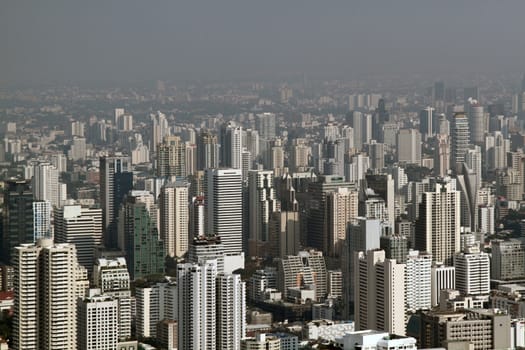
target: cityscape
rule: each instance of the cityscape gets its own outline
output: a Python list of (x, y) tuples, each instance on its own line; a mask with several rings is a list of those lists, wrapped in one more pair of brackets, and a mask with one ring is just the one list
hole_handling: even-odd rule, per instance
[[(339, 58), (318, 69), (319, 52), (277, 65), (268, 51), (268, 65), (232, 54), (214, 63), (195, 57), (195, 63), (174, 58), (172, 70), (162, 59), (142, 66), (139, 53), (128, 62), (109, 57), (104, 68), (100, 57), (80, 58), (75, 66), (60, 50), (51, 54), (56, 29), (67, 47), (113, 44), (124, 52), (141, 39), (136, 28), (119, 38), (122, 28), (102, 21), (95, 33), (107, 31), (109, 39), (91, 33), (79, 38), (75, 35), (87, 30), (85, 17), (95, 19), (104, 11), (111, 20), (121, 11), (130, 19), (153, 4), (109, 8), (99, 5), (69, 5), (29, 10), (22, 4), (0, 4), (0, 18), (12, 32), (0, 34), (7, 52), (0, 69), (0, 350), (308, 350), (525, 349), (525, 70), (522, 53), (508, 49), (500, 62), (508, 62), (506, 69), (483, 69), (494, 53), (475, 61), (450, 54), (458, 63), (436, 71), (392, 49), (392, 56), (407, 62), (359, 61), (341, 69)], [(263, 49), (270, 42), (256, 17), (243, 38), (238, 15), (279, 9), (234, 5), (210, 5), (220, 19), (237, 19), (198, 40), (195, 27), (181, 32), (160, 31), (158, 22), (145, 29), (153, 51), (166, 36), (174, 35), (173, 47), (189, 58), (201, 45), (220, 57), (225, 49), (209, 42), (228, 32), (241, 49), (252, 50), (255, 36)], [(358, 24), (328, 26), (338, 9), (318, 10), (311, 14), (319, 17), (319, 28), (308, 28), (308, 35), (349, 35)], [(402, 22), (410, 9), (426, 12), (425, 6), (402, 0), (402, 11), (379, 15), (395, 34), (405, 33)], [(267, 26), (295, 29), (292, 9), (307, 18), (313, 9), (306, 1), (304, 10), (286, 3)], [(165, 10), (180, 9), (177, 19), (186, 23), (199, 5), (171, 4), (140, 15), (149, 20)], [(381, 6), (357, 4), (352, 18), (358, 22)], [(43, 39), (34, 56), (24, 57), (23, 42)], [(503, 25), (486, 33), (487, 38), (517, 31)], [(469, 21), (451, 42), (462, 41), (470, 36)], [(443, 6), (428, 5), (441, 14), (454, 8), (445, 0)], [(79, 21), (68, 39), (66, 22)], [(426, 48), (426, 41), (415, 36), (415, 49)], [(521, 68), (516, 68), (506, 56), (516, 55)], [(380, 25), (370, 38), (389, 32)], [(34, 24), (16, 25), (23, 15)], [(47, 20), (57, 25), (36, 28)], [(400, 37), (391, 41), (400, 45), (407, 40)], [(374, 44), (361, 49), (375, 52)], [(303, 45), (298, 34), (297, 53)], [(347, 57), (343, 49), (332, 52)]]

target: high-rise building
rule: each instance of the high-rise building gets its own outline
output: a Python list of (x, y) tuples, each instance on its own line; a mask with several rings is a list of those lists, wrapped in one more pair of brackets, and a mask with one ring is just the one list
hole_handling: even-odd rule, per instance
[(133, 183), (133, 175), (130, 168), (130, 162), (129, 157), (118, 156), (114, 157), (100, 157), (100, 203), (103, 215), (103, 223), (104, 243), (107, 248), (116, 248), (118, 243), (118, 234), (117, 221), (119, 208), (126, 194), (132, 189)]
[(299, 287), (308, 285), (314, 287), (316, 300), (322, 300), (327, 294), (327, 271), (325, 261), (322, 252), (314, 251), (301, 251), (295, 256), (289, 256), (284, 259), (280, 260), (278, 271), (278, 276), (277, 280), (278, 288), (282, 293), (283, 299), (287, 298), (289, 288)]
[(409, 252), (408, 245), (408, 236), (400, 234), (394, 235), (380, 236), (380, 248), (385, 251), (385, 257), (388, 259), (395, 259), (399, 263), (406, 263)]
[(385, 148), (383, 143), (379, 143), (374, 140), (371, 140), (371, 142), (368, 147), (369, 151), (370, 164), (370, 168), (376, 170), (382, 170), (385, 166)]
[(419, 217), (416, 222), (415, 249), (431, 253), (434, 261), (439, 262), (443, 262), (448, 265), (452, 265), (454, 255), (460, 251), (460, 211), (461, 207), (460, 200), (460, 192), (452, 189), (452, 183), (442, 184), (437, 183), (435, 187), (435, 191), (423, 193), (422, 200), (419, 209)]
[(50, 201), (36, 201), (32, 203), (33, 209), (33, 222), (34, 242), (41, 238), (52, 238), (53, 234), (53, 229), (51, 224), (52, 212), (52, 207)]
[(171, 257), (181, 257), (188, 251), (189, 229), (188, 183), (183, 182), (170, 183), (162, 187), (159, 199), (160, 236), (163, 241), (166, 250), (165, 254)]
[(165, 137), (170, 135), (170, 130), (166, 116), (166, 115), (159, 111), (155, 114), (150, 114), (151, 124), (151, 130), (152, 132), (150, 142), (150, 148), (153, 152), (157, 152), (157, 147), (162, 141)]
[(217, 266), (217, 261), (211, 260), (201, 264), (195, 264), (187, 263), (177, 265), (178, 307), (178, 322), (179, 348), (184, 349), (207, 350), (215, 350), (217, 342), (217, 296), (216, 292)]
[(405, 280), (406, 288), (406, 303), (407, 311), (416, 312), (414, 311), (425, 309), (431, 309), (431, 278), (432, 256), (424, 252), (422, 252), (411, 250), (408, 255), (406, 262), (406, 276)]
[(136, 331), (138, 336), (143, 337), (157, 337), (157, 326), (159, 322), (165, 319), (177, 319), (178, 297), (178, 288), (176, 283), (171, 281), (166, 281), (140, 287), (136, 288), (135, 299), (136, 297)]
[(218, 235), (221, 239), (226, 254), (239, 254), (242, 252), (243, 240), (243, 217), (242, 184), (242, 175), (240, 169), (207, 169), (205, 172), (205, 195), (206, 207), (207, 235)]
[(433, 117), (434, 108), (430, 107), (426, 107), (425, 109), (421, 110), (419, 115), (420, 119), (420, 128), (419, 130), (422, 136), (425, 140), (433, 136), (435, 127), (434, 126), (434, 115)]
[(491, 245), (492, 247), (491, 273), (490, 275), (493, 280), (512, 280), (525, 278), (525, 247), (521, 241), (517, 239), (510, 239), (508, 240), (494, 240)]
[(358, 216), (358, 192), (342, 187), (333, 192), (328, 192), (326, 196), (325, 215), (326, 223), (325, 228), (326, 232), (325, 234), (326, 240), (323, 249), (331, 256), (340, 256), (342, 249), (350, 224), (356, 220)]
[(241, 276), (237, 274), (219, 274), (217, 277), (217, 285), (216, 289), (217, 293), (217, 327), (216, 331), (217, 335), (217, 349), (230, 350), (240, 350), (241, 341), (246, 335), (246, 289), (245, 282), (241, 281)]
[(442, 263), (434, 263), (431, 269), (431, 290), (432, 308), (438, 305), (440, 301), (440, 295), (442, 290), (451, 289), (455, 289), (456, 285), (455, 280), (455, 267), (451, 266), (447, 266)]
[(449, 171), (451, 162), (450, 159), (450, 140), (449, 135), (445, 134), (436, 134), (436, 144), (434, 152), (434, 168), (437, 176), (443, 177), (447, 176)]
[(242, 133), (242, 127), (234, 125), (233, 121), (222, 126), (221, 131), (221, 137), (220, 141), (221, 145), (221, 151), (220, 164), (225, 167), (236, 169), (241, 169), (242, 165)]
[(172, 177), (170, 176), (184, 177), (187, 175), (186, 168), (186, 146), (179, 136), (167, 136), (162, 140), (164, 141), (157, 146), (157, 158), (156, 171), (158, 177)]
[(100, 290), (102, 294), (114, 297), (118, 300), (118, 324), (119, 330), (118, 334), (120, 339), (127, 339), (131, 337), (132, 303), (130, 285), (130, 277), (125, 258), (119, 257), (120, 258), (110, 259), (100, 258), (96, 260), (93, 270), (93, 285)]
[(468, 101), (467, 108), (469, 120), (469, 124), (471, 131), (471, 142), (476, 145), (480, 146), (484, 144), (485, 139), (485, 135), (486, 125), (484, 111), (483, 107), (479, 103), (476, 99), (470, 98)]
[(289, 255), (295, 255), (300, 251), (301, 229), (300, 215), (298, 211), (290, 210), (290, 211), (281, 209), (281, 211), (277, 211), (273, 213), (270, 219), (270, 229), (269, 233), (270, 241), (270, 256), (274, 256), (284, 258)]
[(458, 254), (454, 257), (454, 265), (456, 273), (456, 288), (461, 292), (467, 295), (487, 295), (490, 291), (490, 259), (488, 254), (480, 251), (478, 246), (466, 247), (465, 251)]
[(468, 149), (470, 142), (470, 135), (469, 122), (467, 116), (463, 113), (457, 113), (452, 117), (451, 130), (451, 168), (457, 172), (461, 171), (462, 164), (465, 160), (465, 155)]
[(54, 244), (51, 239), (41, 239), (35, 244), (22, 244), (13, 249), (15, 303), (13, 323), (13, 349), (22, 350), (61, 349), (77, 349), (77, 331), (75, 326), (77, 313), (77, 299), (83, 295), (88, 286), (87, 275), (86, 271), (78, 265), (75, 246), (70, 244)]
[(276, 117), (274, 113), (262, 113), (257, 115), (258, 121), (258, 130), (261, 138), (268, 140), (276, 137)]
[(208, 130), (202, 130), (199, 134), (197, 146), (197, 150), (198, 154), (197, 159), (198, 159), (197, 168), (199, 170), (204, 170), (210, 168), (219, 168), (219, 159), (220, 147), (218, 141), (217, 135)]
[(2, 259), (6, 263), (10, 263), (11, 257), (12, 249), (21, 244), (34, 242), (33, 221), (33, 204), (34, 197), (30, 185), (30, 181), (22, 180), (10, 180), (5, 182), (4, 193), (3, 225), (2, 236)]
[(355, 301), (355, 326), (356, 330), (362, 330), (371, 329), (383, 331), (399, 335), (405, 335), (405, 265), (396, 263), (396, 260), (386, 259), (384, 251), (380, 250), (361, 252), (356, 253), (354, 257), (355, 263), (354, 279), (355, 281), (354, 291)]
[(49, 163), (45, 162), (34, 164), (32, 184), (33, 193), (35, 200), (46, 201), (46, 200), (50, 201), (52, 206), (57, 207), (60, 205), (59, 188), (59, 173), (56, 167)]
[[(164, 242), (159, 239), (156, 216), (156, 210), (147, 203), (148, 199), (153, 204), (153, 196), (143, 191), (131, 191), (126, 198), (121, 208), (119, 218), (119, 234), (118, 245), (121, 250), (125, 252), (126, 259), (132, 280), (152, 274), (162, 274), (164, 271)], [(147, 198), (141, 198), (142, 195)]]
[(98, 208), (84, 208), (79, 205), (67, 205), (62, 208), (56, 210), (54, 219), (55, 231), (55, 241), (58, 243), (70, 243), (76, 245), (78, 261), (81, 265), (91, 272), (93, 267), (95, 252), (96, 247), (100, 246), (103, 240), (102, 233), (102, 210)]
[(105, 295), (93, 295), (78, 300), (77, 321), (76, 319), (78, 337), (77, 341), (78, 347), (75, 349), (82, 350), (112, 350), (117, 349), (117, 344), (119, 339), (118, 314), (118, 300), (111, 296)]
[(421, 135), (419, 131), (415, 129), (402, 129), (398, 131), (397, 140), (397, 158), (398, 162), (404, 162), (402, 163), (421, 165)]
[(249, 219), (249, 231), (250, 235), (249, 252), (250, 256), (256, 256), (260, 253), (258, 247), (264, 242), (268, 242), (270, 231), (270, 220), (272, 213), (277, 210), (277, 201), (275, 196), (274, 181), (274, 173), (270, 170), (253, 170), (248, 173), (249, 182), (248, 183), (249, 199), (248, 203)]

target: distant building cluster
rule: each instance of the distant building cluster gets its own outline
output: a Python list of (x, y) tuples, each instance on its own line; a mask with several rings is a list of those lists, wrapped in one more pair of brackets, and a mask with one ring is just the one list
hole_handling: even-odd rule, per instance
[[(33, 350), (58, 349), (105, 350), (165, 349), (206, 350), (384, 349), (514, 349), (525, 347), (525, 81), (516, 94), (473, 87), (458, 90), (438, 81), (426, 91), (363, 89), (342, 82), (326, 84), (314, 91), (305, 81), (269, 87), (261, 83), (238, 87), (199, 86), (177, 89), (162, 82), (154, 93), (110, 91), (97, 99), (113, 102), (78, 110), (65, 103), (30, 108), (20, 99), (18, 108), (0, 108), (3, 141), (0, 145), (2, 205), (0, 240), (0, 321), (10, 325), (0, 349)], [(45, 125), (43, 118), (57, 120), (57, 126)]]

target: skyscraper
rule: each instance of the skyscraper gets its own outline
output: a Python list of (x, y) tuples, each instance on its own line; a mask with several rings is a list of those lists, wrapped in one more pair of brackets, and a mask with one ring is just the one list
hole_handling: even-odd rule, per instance
[(486, 127), (484, 111), (483, 107), (479, 103), (476, 99), (470, 98), (467, 105), (467, 109), (469, 120), (469, 124), (471, 132), (471, 141), (473, 144), (481, 146), (485, 140), (485, 133)]
[(78, 311), (76, 320), (78, 336), (76, 349), (81, 350), (116, 350), (119, 337), (118, 316), (118, 300), (108, 295), (95, 295), (97, 290), (93, 290), (93, 295), (78, 300)]
[(325, 233), (326, 240), (324, 248), (324, 251), (331, 256), (340, 256), (342, 251), (343, 244), (347, 234), (350, 224), (356, 220), (358, 215), (358, 192), (344, 188), (338, 188), (336, 191), (327, 193), (326, 200), (326, 211), (325, 215), (326, 221)]
[(217, 293), (217, 327), (216, 331), (217, 335), (217, 349), (228, 350), (240, 350), (241, 341), (246, 335), (246, 289), (245, 282), (241, 281), (241, 276), (237, 274), (219, 274), (217, 278), (217, 285), (216, 289)]
[(451, 169), (455, 170), (456, 172), (460, 172), (462, 164), (465, 160), (465, 155), (469, 146), (470, 142), (470, 135), (469, 122), (467, 116), (463, 113), (456, 113), (452, 119), (451, 128)]
[(268, 242), (270, 229), (269, 224), (272, 213), (277, 210), (277, 201), (275, 197), (274, 180), (274, 176), (273, 171), (269, 170), (266, 171), (254, 170), (249, 172), (249, 184), (248, 182), (249, 198), (248, 208), (249, 213), (250, 253), (251, 256), (257, 256), (259, 252), (258, 247), (264, 242)]
[(229, 122), (221, 127), (221, 138), (220, 142), (221, 144), (221, 151), (220, 164), (225, 167), (236, 169), (241, 169), (242, 165), (242, 127), (236, 126), (233, 122)]
[(119, 156), (113, 157), (100, 157), (100, 202), (103, 215), (103, 221), (104, 243), (107, 248), (116, 248), (118, 243), (117, 232), (117, 220), (119, 208), (126, 194), (132, 189), (133, 183), (133, 175), (130, 171), (130, 162), (129, 157)]
[(356, 330), (374, 329), (400, 335), (405, 335), (405, 265), (396, 263), (396, 260), (386, 259), (384, 251), (380, 250), (361, 252), (356, 253), (354, 257), (355, 263), (354, 279), (355, 281), (354, 291), (355, 299), (355, 326)]
[(257, 115), (258, 121), (258, 130), (261, 138), (268, 140), (276, 137), (276, 117), (274, 113), (262, 113)]
[(52, 206), (57, 207), (60, 205), (59, 188), (59, 173), (57, 168), (49, 163), (43, 162), (34, 165), (32, 184), (33, 193), (35, 200), (45, 201), (46, 200), (50, 201)]
[(240, 254), (242, 251), (243, 231), (242, 233), (243, 219), (242, 186), (242, 175), (240, 169), (207, 169), (205, 172), (205, 189), (207, 232), (208, 235), (218, 235), (221, 239), (226, 254)]
[(433, 113), (435, 108), (427, 107), (421, 111), (420, 112), (419, 117), (420, 115), (420, 132), (425, 140), (433, 136), (433, 131), (435, 128), (433, 124), (434, 120)]
[(152, 132), (151, 137), (150, 149), (156, 153), (158, 144), (160, 144), (165, 137), (170, 135), (170, 130), (167, 119), (165, 114), (164, 114), (159, 111), (155, 114), (150, 114)]
[(178, 305), (178, 321), (179, 349), (207, 350), (215, 350), (217, 342), (217, 320), (216, 303), (217, 297), (216, 293), (217, 263), (214, 259), (202, 264), (195, 264), (187, 263), (177, 265)]
[(88, 286), (87, 273), (78, 265), (75, 246), (70, 244), (54, 244), (51, 239), (41, 239), (35, 244), (23, 244), (15, 248), (13, 253), (15, 300), (13, 326), (13, 349), (21, 350), (62, 349), (77, 350), (77, 331), (75, 326), (77, 311), (77, 298), (82, 296)]
[(102, 233), (102, 210), (98, 208), (84, 208), (79, 205), (67, 205), (56, 211), (54, 220), (55, 230), (55, 241), (58, 243), (70, 243), (76, 246), (79, 264), (85, 267), (88, 271), (92, 271), (94, 261), (95, 249), (102, 244), (103, 240)]
[(415, 129), (400, 129), (397, 138), (397, 156), (398, 162), (404, 162), (404, 163), (420, 165), (421, 163), (421, 135), (419, 131)]
[(50, 201), (33, 201), (33, 227), (34, 237), (33, 242), (35, 242), (41, 238), (52, 238), (53, 230), (51, 223), (52, 213), (52, 207)]
[(21, 244), (34, 242), (33, 223), (33, 204), (34, 197), (30, 185), (30, 181), (22, 180), (9, 180), (5, 182), (4, 195), (4, 200), (2, 240), (2, 260), (9, 264), (11, 257), (12, 249)]
[(198, 159), (197, 170), (204, 170), (208, 168), (219, 168), (219, 153), (220, 149), (219, 147), (217, 135), (208, 130), (201, 130), (198, 137), (197, 149), (198, 155)]
[(181, 257), (188, 251), (189, 228), (188, 184), (183, 182), (168, 183), (161, 189), (161, 193), (159, 198), (160, 236), (164, 243), (166, 251), (165, 254), (171, 257)]
[(460, 251), (460, 210), (461, 206), (460, 201), (460, 193), (452, 188), (452, 183), (442, 184), (437, 183), (435, 191), (423, 193), (423, 197), (419, 209), (419, 217), (416, 222), (415, 248), (421, 251), (425, 251), (431, 253), (434, 261), (439, 262), (443, 262), (448, 265), (452, 265), (454, 255)]
[(118, 245), (121, 250), (125, 252), (126, 259), (132, 280), (152, 274), (162, 274), (164, 271), (164, 242), (159, 237), (156, 221), (156, 210), (149, 205), (146, 201), (154, 202), (151, 194), (145, 193), (145, 191), (131, 191), (126, 198), (121, 208), (119, 218), (120, 221)]
[(412, 312), (423, 309), (431, 309), (431, 278), (432, 256), (428, 253), (411, 250), (406, 260), (406, 276), (405, 280), (406, 290), (406, 304), (407, 310)]
[(164, 141), (157, 146), (157, 158), (156, 171), (158, 177), (168, 177), (172, 176), (183, 177), (187, 176), (186, 167), (186, 144), (177, 136), (167, 136), (162, 140)]

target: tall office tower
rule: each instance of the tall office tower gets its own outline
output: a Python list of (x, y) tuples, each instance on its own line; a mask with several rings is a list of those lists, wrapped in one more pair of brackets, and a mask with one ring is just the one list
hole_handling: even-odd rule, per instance
[(419, 130), (424, 140), (433, 137), (435, 128), (433, 124), (434, 120), (433, 111), (434, 113), (434, 108), (430, 107), (426, 107), (425, 109), (421, 110), (419, 114), (420, 120), (420, 128)]
[(217, 260), (217, 269), (218, 273), (231, 273), (234, 271), (227, 266), (227, 270), (225, 270), (225, 258), (224, 247), (219, 236), (199, 236), (194, 238), (189, 247), (187, 258), (187, 262), (195, 264), (203, 264), (207, 261), (212, 260)]
[(165, 281), (136, 288), (135, 298), (136, 296), (136, 332), (138, 337), (157, 337), (157, 326), (159, 322), (165, 319), (174, 320), (179, 316), (177, 311), (178, 305), (178, 291), (177, 284), (172, 281)]
[(299, 252), (301, 244), (301, 228), (300, 215), (297, 210), (284, 210), (280, 211), (277, 211), (273, 213), (270, 219), (270, 229), (269, 256), (284, 258), (289, 255), (295, 255)]
[(202, 264), (195, 264), (187, 263), (177, 265), (178, 307), (178, 323), (179, 349), (210, 350), (215, 350), (217, 342), (216, 332), (217, 328), (216, 296), (217, 262), (212, 260)]
[(327, 271), (325, 261), (322, 252), (312, 250), (310, 251), (302, 251), (294, 256), (288, 256), (284, 259), (280, 260), (278, 268), (277, 283), (278, 288), (282, 293), (283, 299), (287, 299), (289, 292), (289, 288), (308, 286), (313, 286), (315, 290), (315, 300), (323, 300), (327, 294)]
[(112, 259), (108, 259), (100, 258), (96, 260), (93, 269), (93, 285), (100, 290), (102, 294), (114, 297), (118, 300), (118, 324), (119, 330), (118, 334), (120, 339), (128, 339), (131, 335), (132, 307), (132, 303), (130, 285), (130, 276), (127, 267), (126, 260), (122, 257)]
[(443, 184), (437, 183), (434, 192), (427, 192), (423, 193), (423, 197), (419, 209), (419, 217), (416, 222), (416, 226), (415, 249), (431, 253), (434, 261), (439, 262), (443, 262), (448, 265), (452, 265), (454, 255), (460, 251), (460, 211), (461, 207), (460, 198), (460, 192), (453, 190), (451, 183)]
[(481, 148), (475, 145), (471, 145), (466, 152), (465, 157), (465, 162), (468, 167), (475, 175), (477, 179), (477, 183), (481, 186), (482, 182), (482, 174), (483, 170), (482, 165), (482, 157)]
[(470, 135), (469, 122), (467, 116), (463, 113), (455, 113), (452, 119), (451, 128), (451, 169), (455, 170), (456, 172), (460, 172), (462, 164), (465, 160), (465, 155), (469, 147), (470, 141)]
[(55, 234), (55, 243), (70, 243), (76, 246), (79, 264), (86, 268), (91, 273), (94, 261), (95, 249), (102, 244), (103, 239), (102, 232), (102, 210), (98, 208), (84, 208), (79, 205), (67, 205), (62, 208), (57, 209), (54, 220)]
[(198, 137), (197, 149), (198, 157), (198, 162), (197, 166), (198, 170), (204, 170), (208, 168), (219, 168), (219, 164), (220, 144), (219, 146), (217, 135), (213, 134), (210, 130), (201, 130)]
[(205, 172), (205, 195), (206, 207), (207, 235), (218, 235), (221, 239), (226, 254), (238, 254), (242, 252), (243, 240), (243, 231), (242, 233), (243, 219), (242, 182), (242, 174), (240, 169), (207, 169)]
[(407, 311), (414, 312), (418, 310), (422, 310), (431, 309), (431, 278), (432, 256), (428, 253), (411, 250), (408, 255), (406, 262), (406, 276), (405, 280), (406, 288), (406, 305)]
[(125, 114), (125, 109), (123, 108), (115, 108), (114, 113), (114, 122), (115, 126), (118, 125), (120, 117)]
[(21, 244), (34, 242), (33, 223), (33, 201), (34, 199), (29, 180), (7, 180), (4, 186), (4, 199), (2, 241), (2, 260), (6, 263), (10, 263), (11, 257), (12, 249)]
[(33, 233), (34, 237), (33, 242), (35, 242), (41, 238), (52, 238), (53, 234), (52, 224), (51, 226), (52, 208), (50, 201), (36, 201), (32, 203), (33, 211)]
[(243, 181), (243, 185), (247, 186), (246, 185), (248, 182), (248, 174), (251, 169), (252, 171), (252, 168), (253, 160), (250, 152), (245, 148), (244, 148), (241, 155), (242, 161), (242, 166), (241, 166)]
[(120, 131), (129, 132), (133, 130), (133, 116), (130, 114), (125, 114), (120, 117), (117, 125), (117, 129)]
[(525, 247), (521, 241), (517, 239), (510, 239), (508, 240), (495, 240), (491, 242), (492, 248), (491, 272), (490, 274), (492, 280), (516, 280), (525, 278)]
[(290, 153), (289, 165), (291, 172), (296, 172), (305, 171), (309, 164), (309, 160), (311, 153), (311, 147), (308, 146), (305, 139), (294, 139), (292, 143), (292, 149)]
[(311, 203), (312, 203), (308, 212), (308, 245), (317, 249), (320, 250), (324, 249), (326, 240), (325, 233), (325, 213), (326, 197), (327, 193), (335, 191), (339, 188), (346, 187), (350, 187), (349, 183), (344, 181), (344, 177), (335, 175), (328, 175), (326, 176), (320, 176), (317, 182), (311, 182), (308, 186), (308, 191), (311, 196)]
[(272, 170), (254, 170), (249, 172), (249, 180), (248, 184), (249, 198), (248, 204), (249, 218), (249, 231), (250, 235), (249, 254), (252, 256), (258, 256), (259, 250), (259, 245), (264, 244), (263, 242), (268, 242), (270, 228), (269, 224), (272, 213), (277, 210), (277, 200), (275, 195), (274, 182), (274, 174)]
[(260, 154), (260, 143), (261, 143), (258, 130), (251, 129), (247, 129), (243, 131), (243, 136), (242, 143), (245, 148), (249, 151), (252, 156), (252, 160), (257, 160)]
[(263, 333), (259, 333), (254, 337), (250, 337), (244, 338), (241, 342), (240, 350), (280, 350), (282, 349), (281, 345), (281, 341), (279, 337), (275, 336), (267, 335)]
[(189, 232), (189, 216), (188, 193), (189, 187), (187, 183), (183, 182), (170, 183), (162, 187), (159, 199), (160, 237), (164, 242), (165, 250), (165, 255), (172, 257), (181, 257), (188, 251), (188, 241), (190, 237)]
[(100, 197), (101, 207), (103, 214), (103, 223), (104, 243), (107, 248), (116, 248), (118, 243), (117, 220), (119, 208), (125, 196), (133, 188), (133, 174), (130, 168), (130, 161), (129, 157), (118, 156), (114, 157), (100, 157)]
[(460, 194), (461, 209), (460, 218), (461, 218), (460, 222), (462, 227), (468, 227), (473, 232), (478, 232), (478, 193), (481, 184), (477, 183), (478, 178), (476, 174), (464, 163), (462, 167), (462, 174), (456, 176), (456, 186)]
[(261, 114), (257, 114), (258, 122), (258, 130), (261, 138), (268, 140), (276, 137), (276, 117), (274, 113), (263, 113)]
[(358, 111), (353, 111), (348, 114), (347, 120), (354, 131), (354, 147), (359, 150), (361, 150), (365, 141), (366, 137), (363, 136), (363, 130), (364, 122), (362, 113)]
[(240, 350), (241, 339), (245, 338), (246, 334), (246, 284), (241, 280), (241, 276), (237, 274), (219, 274), (217, 277), (217, 288), (216, 286), (217, 296), (217, 349), (230, 350)]
[(71, 133), (70, 131), (71, 136), (85, 137), (84, 136), (85, 123), (84, 123), (80, 121), (72, 121), (70, 125), (71, 127)]
[(483, 146), (485, 139), (485, 130), (487, 129), (486, 124), (484, 110), (477, 100), (470, 98), (468, 101), (466, 112), (467, 111), (469, 119), (469, 124), (471, 131), (471, 142), (476, 145)]
[(385, 252), (381, 250), (374, 250), (376, 251), (360, 252), (356, 253), (354, 257), (355, 265), (354, 277), (355, 283), (354, 289), (355, 301), (355, 329), (360, 330), (373, 329), (387, 332), (398, 335), (405, 335), (405, 265), (397, 263), (393, 260), (385, 258)]
[(368, 152), (370, 160), (370, 168), (377, 171), (382, 170), (385, 166), (385, 153), (384, 144), (382, 143), (377, 143), (375, 140), (371, 140), (371, 142), (368, 146)]
[(451, 165), (450, 156), (451, 151), (450, 146), (450, 139), (448, 135), (441, 134), (437, 134), (436, 139), (436, 144), (434, 152), (434, 168), (437, 176), (443, 177), (447, 176), (450, 169), (450, 163)]
[(82, 297), (87, 285), (79, 278), (83, 278), (82, 268), (78, 265), (75, 246), (70, 244), (54, 244), (51, 239), (41, 239), (35, 244), (22, 244), (13, 249), (14, 281), (15, 299), (13, 325), (13, 349), (21, 350), (60, 349), (77, 349), (76, 317), (77, 313), (76, 308), (77, 298)]
[(35, 200), (46, 201), (50, 201), (52, 206), (57, 207), (60, 205), (59, 196), (59, 173), (57, 168), (49, 163), (39, 163), (34, 165), (34, 172), (32, 184), (33, 193)]
[(341, 255), (344, 242), (350, 224), (356, 220), (358, 216), (358, 192), (344, 187), (337, 189), (333, 192), (326, 193), (325, 218), (326, 222), (324, 235), (326, 239), (324, 243), (323, 251), (333, 257)]
[[(159, 239), (158, 229), (156, 223), (156, 210), (146, 203), (142, 197), (143, 191), (131, 191), (126, 198), (121, 208), (119, 218), (119, 231), (118, 248), (125, 252), (126, 259), (132, 280), (153, 274), (160, 274), (164, 273), (164, 242)], [(153, 203), (153, 196), (150, 195), (151, 203)]]
[(177, 136), (167, 136), (157, 147), (157, 158), (156, 171), (158, 177), (168, 177), (172, 176), (183, 177), (187, 176), (186, 169), (186, 144)]
[(507, 167), (507, 154), (510, 150), (510, 140), (505, 138), (503, 134), (496, 130), (493, 134), (486, 137), (485, 150), (487, 157), (487, 163), (488, 169), (503, 169)]
[(204, 196), (197, 196), (192, 199), (190, 206), (189, 213), (189, 239), (190, 245), (193, 238), (198, 237), (205, 236), (206, 232), (205, 219), (205, 200)]
[(495, 209), (493, 205), (479, 204), (478, 211), (478, 216), (479, 222), (478, 224), (479, 232), (484, 234), (491, 235), (495, 234), (495, 216), (494, 218)]
[(432, 307), (439, 305), (440, 299), (440, 295), (442, 290), (451, 289), (456, 289), (455, 274), (455, 267), (451, 266), (447, 266), (441, 263), (433, 263), (431, 270), (431, 291)]
[(467, 247), (464, 252), (457, 254), (454, 259), (454, 265), (456, 272), (456, 288), (461, 292), (467, 295), (487, 295), (490, 291), (490, 259), (488, 254), (480, 251), (478, 246), (474, 246), (470, 247)]
[(236, 169), (241, 169), (242, 163), (242, 127), (236, 126), (234, 122), (230, 122), (221, 126), (220, 143), (220, 148), (221, 152), (220, 163), (221, 166)]
[(395, 259), (399, 263), (406, 263), (409, 252), (408, 245), (408, 239), (406, 235), (396, 234), (397, 235), (380, 236), (380, 249), (385, 250), (385, 257), (388, 259)]
[(76, 324), (77, 326), (77, 350), (112, 350), (116, 349), (119, 338), (118, 329), (118, 302), (115, 298), (105, 295), (96, 295), (95, 290), (90, 290), (95, 294), (78, 300), (78, 307)]
[[(390, 174), (381, 174), (379, 175), (365, 175), (366, 183), (367, 187), (373, 190), (375, 194), (379, 196), (383, 200), (386, 205), (387, 217), (388, 224), (392, 233), (395, 232), (395, 221), (396, 217), (395, 210), (395, 187), (394, 180)], [(365, 190), (364, 197), (362, 194), (362, 199), (370, 197), (366, 194), (366, 190), (363, 186), (361, 190)], [(370, 217), (364, 213), (360, 216), (365, 216)]]
[(397, 138), (397, 158), (398, 162), (404, 162), (402, 163), (421, 165), (421, 135), (418, 130), (414, 129), (400, 129)]
[(165, 137), (170, 135), (170, 130), (166, 116), (159, 111), (155, 114), (150, 114), (151, 126), (152, 131), (150, 143), (150, 148), (153, 152), (157, 152), (157, 147), (162, 141)]
[(62, 153), (51, 154), (51, 164), (57, 169), (59, 173), (67, 171), (67, 157)]
[(68, 158), (74, 161), (81, 161), (85, 160), (86, 156), (86, 139), (82, 137), (79, 137), (75, 136), (71, 142), (69, 151), (68, 152)]

